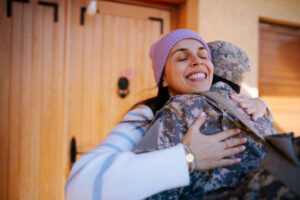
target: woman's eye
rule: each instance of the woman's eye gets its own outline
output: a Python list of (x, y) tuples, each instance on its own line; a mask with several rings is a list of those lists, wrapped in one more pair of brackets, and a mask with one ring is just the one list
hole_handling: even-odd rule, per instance
[(208, 57), (208, 56), (207, 52), (201, 52), (201, 54), (200, 52), (198, 56), (203, 59), (207, 59)]
[(184, 58), (179, 58), (178, 61), (183, 61), (187, 60), (187, 57), (182, 57)]
[(203, 59), (207, 59), (209, 57), (205, 56), (198, 56)]

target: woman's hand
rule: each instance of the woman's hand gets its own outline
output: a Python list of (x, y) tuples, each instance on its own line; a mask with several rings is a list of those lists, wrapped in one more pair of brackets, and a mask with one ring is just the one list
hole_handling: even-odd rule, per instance
[(259, 98), (251, 98), (245, 95), (241, 94), (235, 94), (230, 92), (229, 95), (230, 98), (238, 103), (239, 106), (244, 109), (244, 110), (247, 114), (253, 116), (250, 118), (254, 121), (256, 121), (258, 118), (263, 117), (266, 112), (266, 110), (267, 106), (264, 101)]
[(235, 138), (227, 139), (240, 133), (240, 129), (231, 129), (212, 135), (204, 135), (200, 133), (199, 129), (204, 123), (206, 119), (206, 115), (203, 111), (200, 115), (189, 129), (187, 133), (183, 138), (182, 143), (187, 145), (191, 148), (194, 153), (196, 157), (198, 170), (204, 170), (233, 165), (240, 162), (240, 158), (225, 158), (227, 157), (235, 155), (244, 151), (246, 147), (241, 145), (247, 142), (247, 138)]

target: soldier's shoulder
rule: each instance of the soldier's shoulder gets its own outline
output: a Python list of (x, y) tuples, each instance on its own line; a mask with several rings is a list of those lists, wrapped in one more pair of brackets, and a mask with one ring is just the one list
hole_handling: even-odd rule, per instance
[(166, 113), (166, 111), (172, 112), (176, 112), (179, 116), (180, 113), (185, 113), (189, 112), (195, 108), (203, 108), (205, 104), (207, 104), (205, 97), (201, 95), (197, 94), (186, 94), (182, 95), (177, 95), (171, 98), (170, 99), (164, 106), (161, 110), (161, 112)]

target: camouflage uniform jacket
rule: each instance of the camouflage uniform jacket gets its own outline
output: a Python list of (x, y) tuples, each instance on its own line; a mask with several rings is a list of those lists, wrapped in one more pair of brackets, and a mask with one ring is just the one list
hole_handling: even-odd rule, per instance
[(237, 187), (228, 189), (222, 193), (209, 195), (204, 198), (206, 200), (212, 200), (216, 199), (221, 200), (235, 200), (244, 199), (248, 200), (267, 199), (278, 199), (293, 200), (300, 199), (299, 183), (300, 171), (300, 137), (294, 137), (292, 132), (291, 134), (276, 134), (265, 138), (268, 144), (268, 152), (258, 167), (253, 170), (241, 180)]
[[(203, 110), (207, 115), (207, 119), (205, 123), (200, 129), (201, 133), (207, 135), (214, 134), (232, 128), (240, 128), (242, 133), (238, 136), (246, 136), (249, 141), (245, 144), (246, 148), (244, 152), (238, 155), (242, 160), (240, 164), (232, 166), (203, 171), (196, 171), (190, 175), (191, 184), (187, 187), (166, 191), (148, 198), (151, 199), (189, 199), (194, 197), (201, 198), (207, 194), (218, 191), (222, 191), (223, 188), (234, 187), (239, 183), (240, 179), (257, 166), (267, 151), (262, 141), (252, 134), (244, 125), (221, 108), (218, 104), (207, 98), (198, 94), (187, 94), (185, 95), (178, 95), (171, 98), (160, 111), (158, 111), (144, 138), (138, 144), (134, 150), (136, 152), (152, 151), (169, 147), (180, 143), (188, 129)], [(270, 135), (276, 133), (275, 129), (268, 117), (263, 117), (252, 123), (263, 136)], [(228, 92), (234, 92), (229, 85), (222, 82), (218, 82), (212, 86), (211, 90), (219, 93), (227, 98), (240, 112), (244, 112), (237, 104), (228, 97)]]

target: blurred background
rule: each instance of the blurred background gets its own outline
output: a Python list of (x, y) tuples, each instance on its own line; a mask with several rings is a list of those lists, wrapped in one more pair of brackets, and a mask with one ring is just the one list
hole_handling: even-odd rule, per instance
[(105, 1), (83, 0), (0, 0), (0, 178), (0, 199), (64, 199), (64, 186), (73, 162), (84, 153), (90, 150), (100, 143), (110, 130), (137, 101), (155, 95), (156, 91), (149, 56), (149, 49), (152, 43), (170, 31), (179, 28), (187, 28), (198, 32), (206, 41), (223, 40), (236, 44), (249, 55), (251, 62), (251, 70), (243, 84), (243, 92), (255, 97), (260, 96), (267, 102), (274, 114), (274, 123), (279, 132), (293, 132), (300, 137), (300, 0), (117, 0)]

